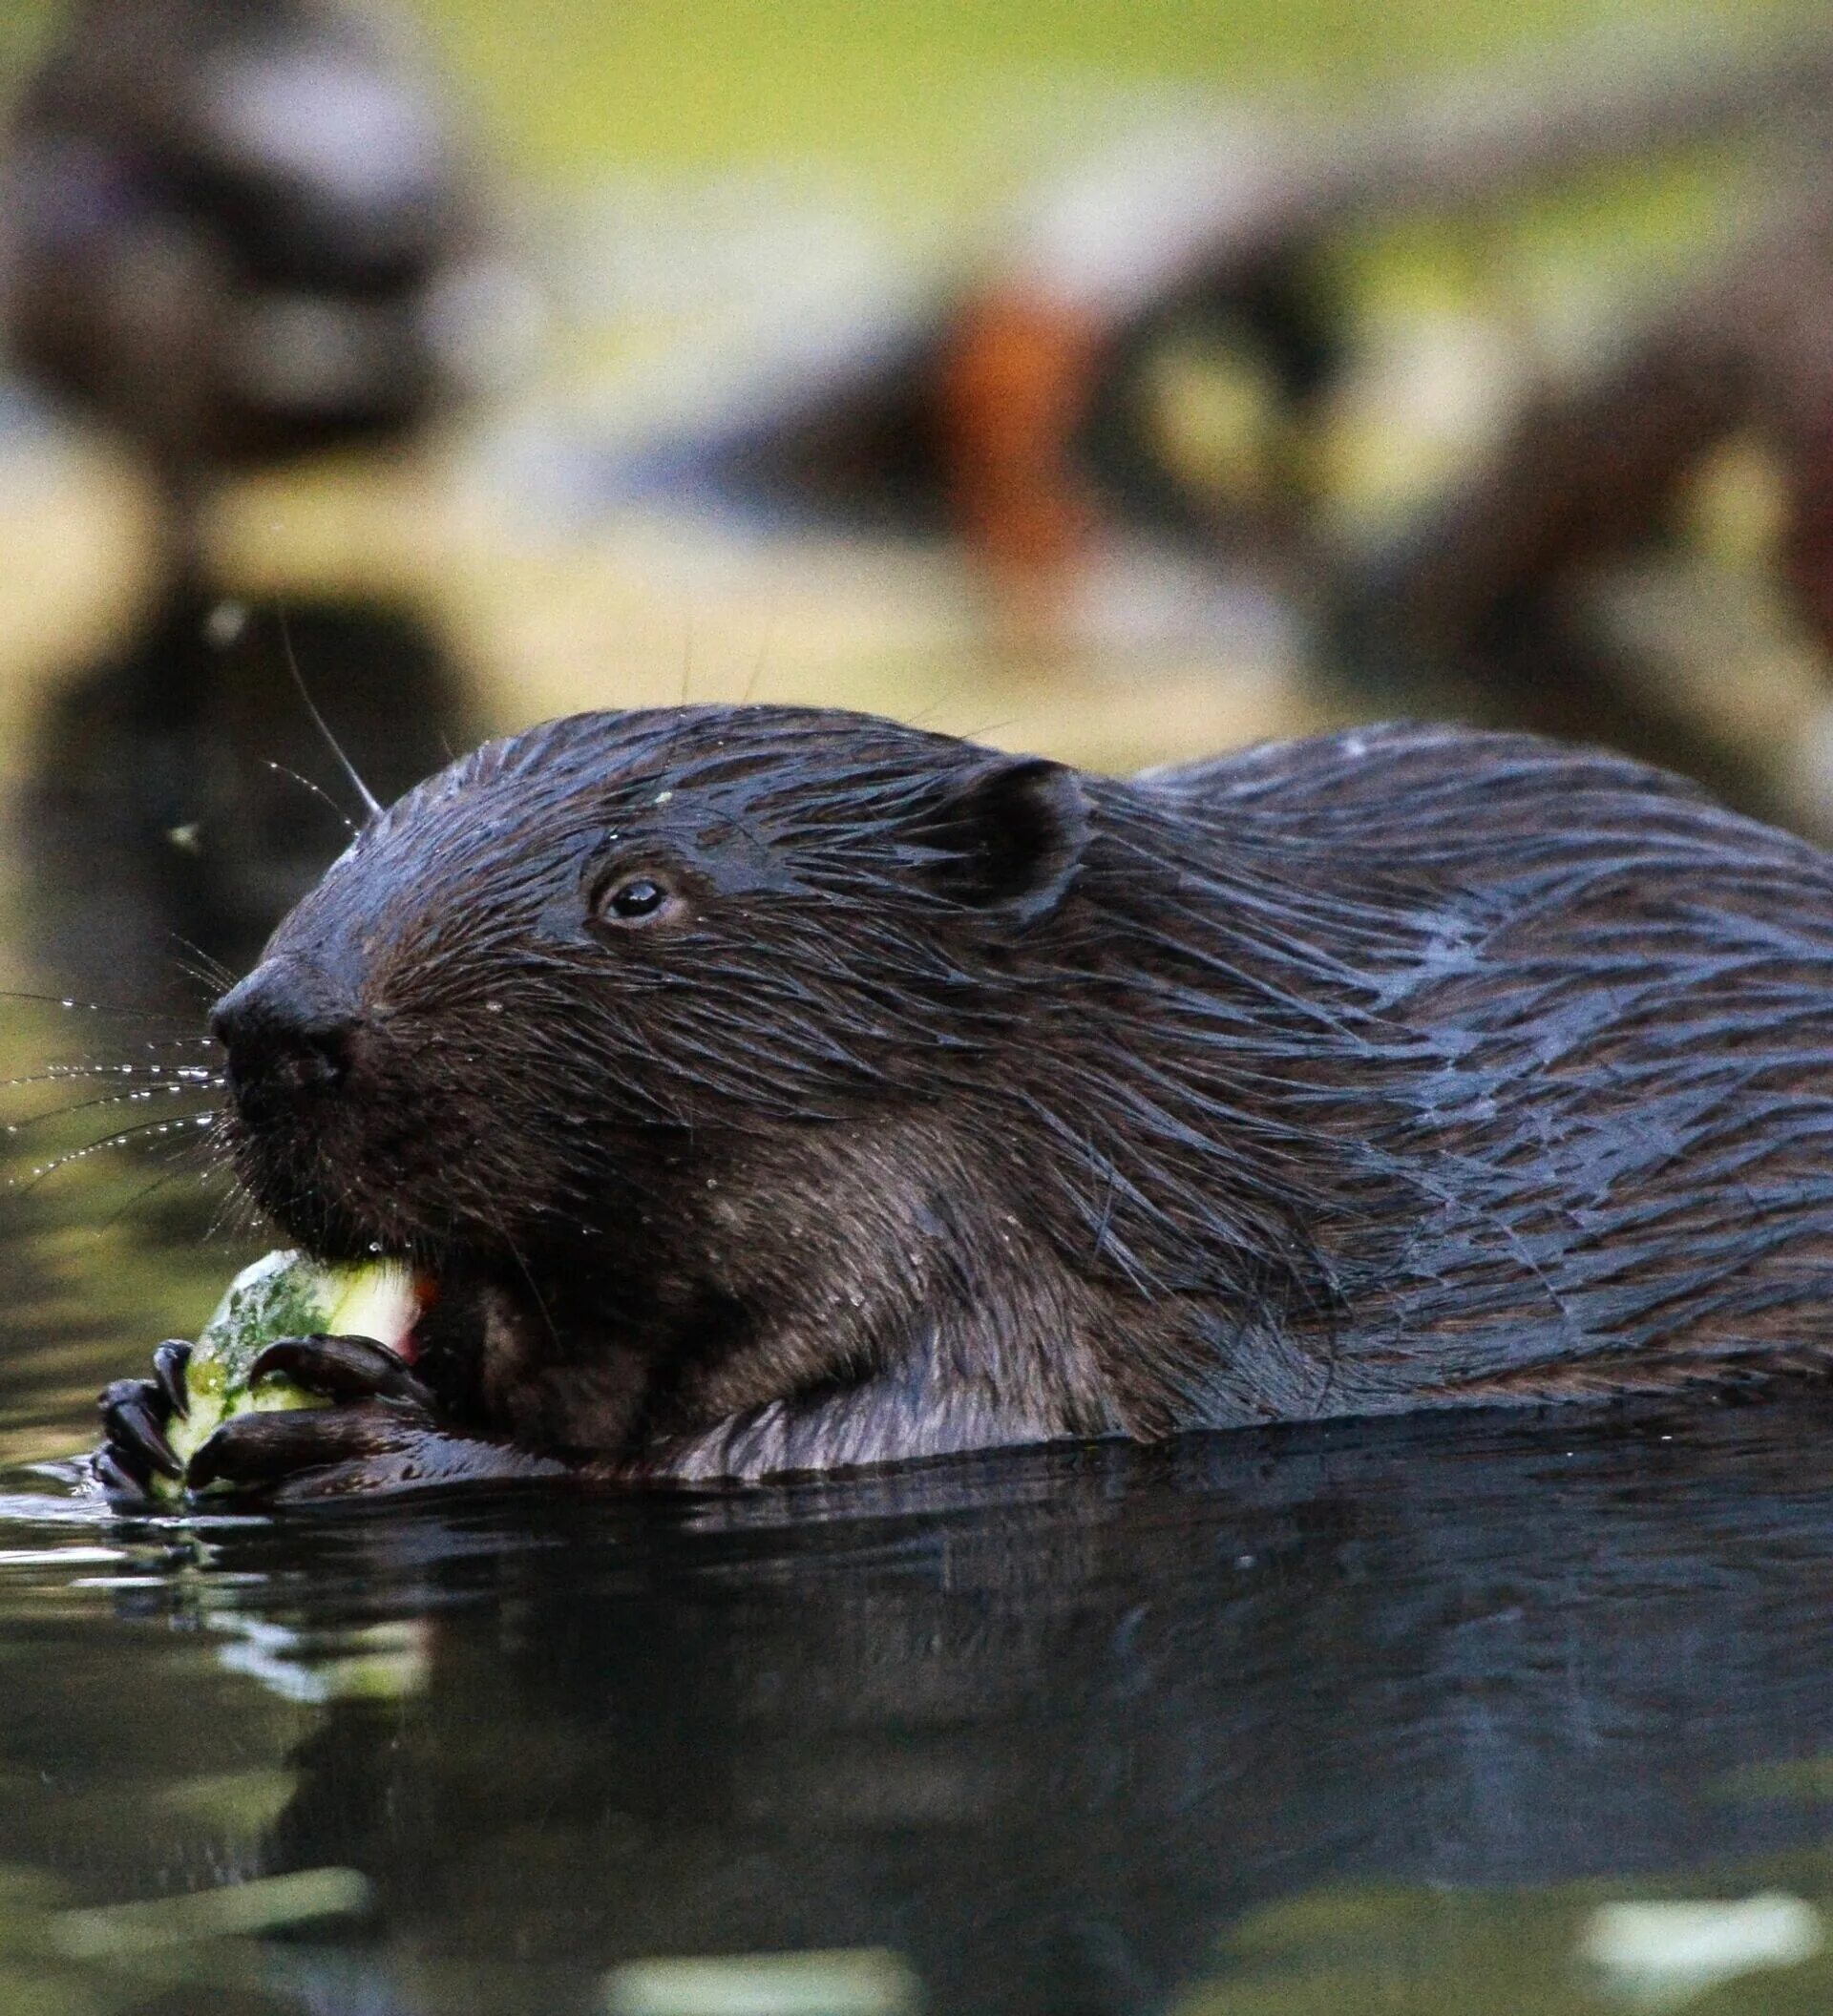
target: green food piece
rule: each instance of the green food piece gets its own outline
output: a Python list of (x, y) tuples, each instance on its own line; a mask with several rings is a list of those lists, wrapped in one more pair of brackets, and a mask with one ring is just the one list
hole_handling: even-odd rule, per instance
[[(198, 1339), (186, 1368), (189, 1412), (167, 1424), (168, 1442), (187, 1469), (196, 1452), (223, 1420), (250, 1411), (279, 1411), (325, 1406), (327, 1402), (282, 1376), (270, 1375), (252, 1387), (248, 1378), (253, 1362), (265, 1345), (279, 1338), (325, 1334), (367, 1335), (398, 1350), (418, 1313), (419, 1297), (411, 1271), (397, 1261), (376, 1261), (354, 1266), (327, 1266), (293, 1250), (274, 1250), (237, 1275)], [(179, 1496), (184, 1486), (160, 1479), (164, 1495)]]

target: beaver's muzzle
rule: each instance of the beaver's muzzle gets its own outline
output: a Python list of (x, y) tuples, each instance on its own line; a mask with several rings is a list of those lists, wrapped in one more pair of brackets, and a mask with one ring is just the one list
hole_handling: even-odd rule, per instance
[(220, 999), (210, 1021), (213, 1034), (227, 1053), (226, 1076), (229, 1090), (246, 1124), (258, 1126), (340, 1089), (348, 1076), (353, 1054), (356, 1015), (316, 976), (284, 959), (268, 959)]

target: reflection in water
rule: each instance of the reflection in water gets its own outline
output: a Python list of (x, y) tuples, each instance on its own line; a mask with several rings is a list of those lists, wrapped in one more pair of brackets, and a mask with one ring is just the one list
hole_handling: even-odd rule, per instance
[[(61, 985), (109, 1001), (197, 1003), (200, 989), (181, 987), (181, 967), (200, 954), (239, 973), (248, 965), (283, 912), (315, 881), (348, 837), (343, 820), (361, 809), (308, 715), (288, 665), (295, 662), (316, 705), (376, 796), (386, 804), (471, 741), (458, 675), (443, 646), (419, 620), (401, 608), (329, 601), (251, 610), (181, 593), (174, 596), (120, 654), (74, 676), (42, 732), (22, 824), (22, 850), (33, 878), (34, 949)], [(306, 778), (316, 781), (331, 802), (315, 804)]]
[(1176, 2000), (1170, 2016), (1326, 2016), (1368, 2007), (1369, 1984), (1380, 1982), (1380, 2006), (1414, 2016), (1468, 2016), (1471, 2011), (1506, 2011), (1508, 2016), (1603, 2016), (1604, 2011), (1697, 2009), (1701, 2016), (1820, 2016), (1833, 1999), (1833, 1966), (1824, 1956), (1833, 1859), (1822, 1852), (1799, 1853), (1715, 1875), (1689, 1894), (1626, 1899), (1624, 1883), (1598, 1880), (1529, 1892), (1460, 1893), (1426, 1886), (1363, 1885), (1317, 1895), (1256, 1912), (1230, 1938), (1218, 1973)]
[[(17, 1529), (27, 1556), (0, 1584), (12, 1690), (0, 1859), (53, 1869), (83, 1902), (194, 1888), (235, 1876), (347, 1868), (369, 1880), (368, 1917), (303, 1925), (269, 1950), (265, 1981), (286, 2008), (427, 2011), (589, 2010), (600, 1971), (636, 1955), (887, 1947), (911, 1957), (935, 2011), (1124, 2012), (1163, 2006), (1211, 1965), (1266, 1971), (1267, 1941), (1215, 1957), (1217, 1938), (1270, 1902), (1333, 1883), (1542, 1885), (1606, 1874), (1643, 1879), (1800, 1849), (1824, 1835), (1814, 1808), (1777, 1795), (1776, 1766), (1833, 1748), (1822, 1626), (1833, 1548), (1822, 1461), (1833, 1403), (1802, 1393), (1742, 1407), (1447, 1418), (1215, 1436), (1155, 1454), (1106, 1449), (962, 1461), (883, 1478), (716, 1497), (459, 1499), (281, 1519)], [(1253, 2007), (1343, 2007), (1304, 1997), (1302, 1968)], [(1362, 1924), (1363, 1981), (1401, 1963)], [(213, 1780), (234, 1815), (200, 1830)], [(116, 1565), (59, 1552), (116, 1546)]]

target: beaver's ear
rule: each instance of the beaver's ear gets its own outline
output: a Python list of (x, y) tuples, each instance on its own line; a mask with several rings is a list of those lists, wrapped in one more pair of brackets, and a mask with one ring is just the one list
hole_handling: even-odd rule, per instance
[(924, 820), (916, 837), (929, 857), (921, 872), (929, 884), (951, 900), (978, 910), (996, 913), (1019, 927), (1029, 924), (1054, 911), (1072, 882), (1090, 835), (1090, 808), (1082, 781), (1074, 770), (1043, 759), (1020, 758), (998, 761), (956, 785)]

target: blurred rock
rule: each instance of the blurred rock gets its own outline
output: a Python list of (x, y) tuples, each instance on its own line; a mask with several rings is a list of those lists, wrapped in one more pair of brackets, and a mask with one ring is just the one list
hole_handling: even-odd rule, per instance
[(4, 208), (5, 331), (16, 360), (40, 385), (122, 434), (169, 482), (354, 441), (399, 438), (452, 404), (486, 367), (498, 298), (510, 289), (487, 245), (474, 188), (429, 82), (380, 23), (330, 0), (78, 0), (15, 110)]

